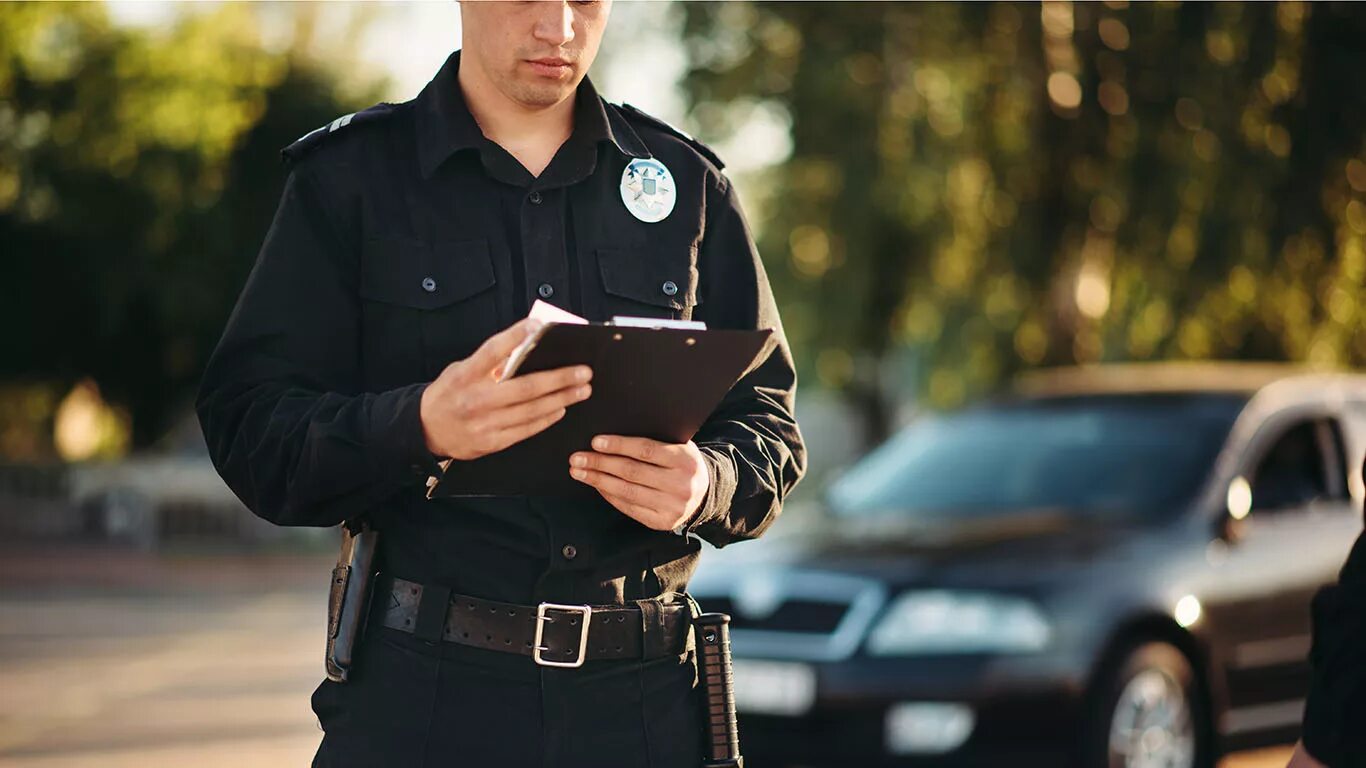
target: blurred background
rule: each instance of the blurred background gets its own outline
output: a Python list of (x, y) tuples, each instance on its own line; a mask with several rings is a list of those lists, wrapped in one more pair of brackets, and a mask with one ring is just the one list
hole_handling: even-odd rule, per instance
[[(1366, 355), (1366, 11), (1352, 4), (1296, 3), (635, 3), (618, 1), (592, 78), (605, 95), (663, 117), (717, 148), (742, 194), (800, 367), (799, 419), (810, 446), (811, 471), (769, 537), (707, 558), (780, 561), (828, 522), (827, 481), (923, 414), (948, 413), (981, 402), (1032, 369), (1156, 361), (1257, 361), (1313, 371), (1353, 370)], [(195, 387), (272, 217), (284, 179), (278, 149), (333, 118), (378, 102), (413, 98), (460, 40), (456, 3), (116, 3), (8, 3), (0, 7), (0, 525), (0, 758), (8, 765), (300, 765), (320, 738), (306, 698), (322, 676), (323, 603), (337, 532), (273, 528), (242, 509), (211, 468), (191, 407)], [(1341, 494), (1360, 522), (1360, 442), (1349, 419), (1338, 430)], [(1274, 748), (1234, 754), (1226, 766), (1277, 765), (1289, 752)], [(924, 728), (952, 729), (953, 723), (921, 712)], [(1330, 573), (1346, 549), (1320, 556)]]

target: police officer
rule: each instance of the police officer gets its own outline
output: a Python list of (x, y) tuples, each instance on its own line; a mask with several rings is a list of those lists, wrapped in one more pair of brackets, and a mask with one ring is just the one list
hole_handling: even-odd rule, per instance
[[(371, 613), (347, 682), (322, 681), (311, 701), (325, 734), (314, 761), (317, 766), (494, 765), (695, 768), (701, 759), (697, 670), (683, 595), (704, 539), (717, 546), (761, 535), (779, 515), (783, 499), (805, 472), (806, 453), (793, 413), (796, 373), (774, 300), (734, 188), (710, 148), (641, 111), (603, 101), (587, 76), (611, 8), (604, 2), (462, 3), (462, 44), (415, 99), (342, 116), (282, 150), (290, 169), (276, 216), (205, 375), (196, 405), (216, 468), (253, 513), (281, 525), (330, 526), (363, 518), (380, 533)], [(491, 375), (531, 328), (523, 316), (538, 297), (595, 321), (621, 314), (705, 321), (710, 328), (774, 329), (768, 344), (690, 442), (675, 445), (622, 435), (602, 435), (563, 468), (592, 489), (587, 500), (544, 497), (426, 498), (425, 483), (446, 459), (464, 461), (505, 448), (546, 428), (592, 394), (591, 371), (578, 365), (496, 382)]]

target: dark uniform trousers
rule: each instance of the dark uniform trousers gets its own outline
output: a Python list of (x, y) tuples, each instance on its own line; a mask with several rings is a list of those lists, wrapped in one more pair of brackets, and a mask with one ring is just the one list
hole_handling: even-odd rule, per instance
[[(328, 526), (363, 518), (379, 531), (378, 568), (396, 577), (500, 602), (618, 605), (685, 591), (705, 539), (717, 547), (761, 535), (777, 519), (785, 496), (806, 470), (806, 453), (794, 414), (796, 372), (769, 284), (735, 191), (712, 150), (641, 112), (602, 100), (585, 77), (576, 93), (572, 134), (537, 177), (482, 133), (462, 99), (457, 51), (415, 100), (372, 108), (334, 121), (285, 148), (289, 171), (278, 211), (220, 342), (208, 363), (196, 405), (214, 465), (252, 512), (279, 525)], [(425, 498), (425, 480), (440, 470), (424, 439), (420, 396), (446, 365), (471, 355), (490, 335), (520, 319), (537, 297), (599, 322), (618, 314), (705, 321), (710, 328), (773, 329), (770, 341), (693, 437), (709, 471), (709, 492), (680, 533), (648, 529), (594, 494), (585, 499), (533, 497)], [(325, 735), (316, 761), (327, 766), (550, 766), (608, 768), (695, 766), (700, 762), (696, 666), (690, 654), (639, 661), (589, 661), (579, 668), (543, 668), (526, 656), (421, 640), (371, 621), (347, 683), (323, 682), (312, 701)], [(622, 181), (634, 162), (667, 167), (674, 208), (659, 221), (647, 221), (627, 206)]]
[(365, 766), (500, 766), (538, 768), (697, 768), (702, 764), (701, 720), (694, 651), (643, 661), (595, 660), (576, 668), (542, 667), (521, 656), (448, 643), (429, 643), (383, 626), (365, 637), (352, 679), (343, 684), (325, 680), (314, 692), (311, 705), (326, 733), (313, 763), (314, 768), (346, 768)]

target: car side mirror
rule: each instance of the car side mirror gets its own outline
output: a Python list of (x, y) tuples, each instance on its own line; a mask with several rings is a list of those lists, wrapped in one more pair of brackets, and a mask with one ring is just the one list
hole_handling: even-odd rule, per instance
[(1224, 512), (1219, 518), (1217, 533), (1219, 537), (1230, 543), (1236, 542), (1242, 537), (1245, 521), (1252, 509), (1252, 491), (1249, 481), (1240, 474), (1230, 481), (1226, 492)]

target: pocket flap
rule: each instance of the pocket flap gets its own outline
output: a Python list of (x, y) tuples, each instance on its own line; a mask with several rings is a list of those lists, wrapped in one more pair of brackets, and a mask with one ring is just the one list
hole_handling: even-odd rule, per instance
[(636, 248), (599, 248), (597, 254), (604, 290), (611, 294), (654, 305), (679, 310), (697, 304), (697, 270), (695, 266), (695, 247), (656, 248), (652, 246), (641, 246)]
[(431, 243), (410, 238), (377, 238), (364, 241), (359, 289), (362, 298), (422, 309), (435, 309), (472, 296), (494, 286), (495, 277), (487, 241), (482, 239)]

